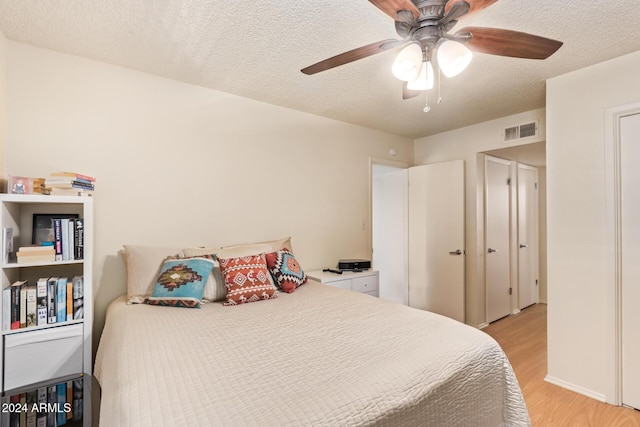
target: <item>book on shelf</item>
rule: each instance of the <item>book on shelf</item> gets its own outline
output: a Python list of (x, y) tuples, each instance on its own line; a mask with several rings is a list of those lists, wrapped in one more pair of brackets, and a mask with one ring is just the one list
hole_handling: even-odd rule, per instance
[(59, 277), (56, 286), (56, 323), (65, 322), (67, 319), (67, 305), (66, 301), (67, 291), (67, 277)]
[(55, 218), (51, 220), (53, 223), (54, 237), (55, 261), (63, 261), (62, 254), (62, 248), (63, 250), (62, 241), (62, 218)]
[(74, 188), (65, 189), (63, 188), (52, 188), (48, 193), (49, 195), (58, 196), (77, 196), (92, 197), (93, 191), (86, 190)]
[(84, 218), (77, 218), (75, 221), (75, 231), (74, 236), (75, 246), (74, 251), (75, 249), (75, 259), (79, 259), (79, 260), (84, 258)]
[(10, 257), (13, 251), (13, 228), (9, 227), (2, 227), (2, 251), (3, 261), (5, 264), (10, 262)]
[(53, 172), (50, 177), (44, 181), (44, 185), (48, 190), (48, 194), (53, 195), (80, 196), (91, 196), (93, 191), (95, 190), (95, 178), (88, 175), (71, 172)]
[(76, 179), (87, 180), (85, 181), (95, 182), (96, 178), (88, 175), (74, 172), (64, 171), (59, 171), (51, 173), (51, 176), (56, 177), (62, 177)]
[(80, 218), (52, 218), (54, 239), (53, 246), (55, 250), (55, 261), (80, 260), (84, 258), (84, 219)]
[(67, 401), (67, 388), (66, 383), (60, 383), (56, 385), (57, 393), (57, 400), (58, 406), (57, 417), (56, 421), (58, 427), (66, 424), (67, 419), (67, 415), (65, 411), (64, 412), (64, 407)]
[(51, 189), (80, 189), (92, 191), (95, 189), (95, 184), (92, 182), (82, 180), (68, 179), (48, 179), (44, 182), (46, 187)]
[[(47, 386), (48, 394), (48, 403), (53, 404), (57, 402), (57, 385)], [(57, 411), (47, 411), (47, 426), (56, 426), (57, 420)]]
[(84, 310), (83, 306), (84, 294), (84, 285), (83, 276), (74, 276), (72, 279), (72, 287), (73, 309), (73, 319), (82, 319)]
[(52, 277), (48, 279), (47, 286), (47, 323), (51, 324), (57, 322), (57, 311), (56, 306), (57, 296), (56, 289), (58, 278), (56, 277)]
[(55, 251), (52, 246), (29, 246), (27, 247), (20, 247), (16, 255), (16, 259), (18, 263), (48, 262), (55, 261)]
[(26, 327), (32, 327), (37, 326), (37, 291), (36, 286), (32, 285), (26, 285)]
[(35, 285), (29, 285), (27, 281), (18, 281), (2, 290), (2, 330), (20, 329), (82, 319), (84, 315), (83, 305), (84, 295), (84, 280), (82, 275), (78, 275), (71, 278), (65, 277), (43, 277), (38, 279)]
[(2, 321), (2, 330), (9, 330), (11, 327), (11, 288), (7, 287), (2, 290), (2, 312), (3, 316)]
[[(39, 406), (46, 405), (48, 396), (47, 390), (48, 391), (47, 387), (39, 387), (37, 390), (37, 402)], [(37, 427), (47, 427), (47, 413), (44, 411), (38, 411), (36, 418), (36, 423)]]
[(62, 261), (67, 261), (71, 259), (70, 254), (71, 244), (69, 232), (70, 220), (69, 218), (60, 218), (61, 224), (60, 223), (61, 228), (61, 243), (62, 251), (61, 249), (62, 257)]
[(27, 288), (26, 283), (20, 286), (20, 328), (25, 328), (26, 326), (27, 301)]
[(11, 290), (11, 318), (10, 329), (20, 329), (20, 304), (21, 300), (20, 295), (22, 286), (28, 282), (26, 281), (17, 281), (12, 284), (10, 288)]
[(37, 282), (36, 288), (37, 306), (37, 325), (39, 326), (47, 324), (47, 288), (48, 278), (40, 278)]
[(37, 400), (37, 390), (33, 389), (35, 390), (30, 390), (26, 392), (26, 402), (28, 410), (26, 414), (26, 427), (36, 427), (37, 425), (36, 423), (37, 411), (32, 409), (37, 407)]
[(68, 280), (66, 286), (66, 321), (72, 321), (73, 319), (73, 284), (72, 280)]

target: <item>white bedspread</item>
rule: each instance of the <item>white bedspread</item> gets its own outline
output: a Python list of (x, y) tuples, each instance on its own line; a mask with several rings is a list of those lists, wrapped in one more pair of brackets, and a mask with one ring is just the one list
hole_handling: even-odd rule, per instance
[(474, 426), (528, 426), (529, 419), (519, 387), (508, 360), (492, 338), (480, 331), (444, 317), (310, 281), (292, 294), (280, 294), (278, 299), (233, 306), (210, 303), (199, 309), (174, 308), (144, 305), (126, 305), (124, 297), (110, 305), (96, 360), (95, 373), (102, 387), (101, 426), (298, 426), (302, 425)]

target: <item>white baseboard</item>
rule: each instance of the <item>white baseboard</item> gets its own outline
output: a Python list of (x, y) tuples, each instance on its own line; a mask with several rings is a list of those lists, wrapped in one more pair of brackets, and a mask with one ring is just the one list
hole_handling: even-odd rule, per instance
[(605, 395), (593, 391), (580, 386), (578, 386), (563, 380), (548, 375), (543, 379), (547, 382), (569, 390), (586, 396), (593, 399), (600, 401), (604, 403), (608, 403)]
[(482, 323), (476, 328), (481, 329), (482, 329), (488, 326), (489, 326), (489, 324), (485, 322), (486, 323)]

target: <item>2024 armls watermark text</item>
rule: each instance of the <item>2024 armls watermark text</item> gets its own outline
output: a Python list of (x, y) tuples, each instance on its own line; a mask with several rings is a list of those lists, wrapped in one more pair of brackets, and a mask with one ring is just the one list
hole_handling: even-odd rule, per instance
[(62, 403), (47, 403), (45, 402), (28, 404), (26, 403), (2, 402), (0, 412), (5, 413), (20, 413), (24, 412), (49, 413), (57, 413), (61, 412), (68, 413), (72, 411), (72, 404), (68, 402)]

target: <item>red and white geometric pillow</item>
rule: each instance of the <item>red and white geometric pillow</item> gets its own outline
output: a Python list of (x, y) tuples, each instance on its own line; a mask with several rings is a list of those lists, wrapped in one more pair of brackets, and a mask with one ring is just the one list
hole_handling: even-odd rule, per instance
[(246, 256), (238, 258), (218, 258), (218, 260), (227, 292), (225, 305), (235, 305), (262, 300), (273, 299), (277, 297), (275, 294), (276, 290), (272, 284), (264, 253), (260, 253), (262, 254)]
[(285, 292), (290, 293), (294, 291), (298, 287), (307, 281), (307, 277), (299, 264), (291, 252), (285, 248), (272, 253), (265, 254), (268, 268), (275, 280), (276, 286)]

